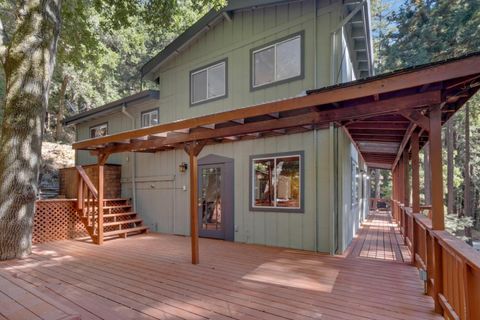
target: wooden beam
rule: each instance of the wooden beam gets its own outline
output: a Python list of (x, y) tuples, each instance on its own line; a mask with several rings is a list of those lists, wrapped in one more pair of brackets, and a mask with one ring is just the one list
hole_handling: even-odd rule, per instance
[(440, 92), (428, 92), (402, 97), (398, 97), (387, 100), (367, 103), (346, 108), (309, 113), (300, 115), (275, 119), (253, 122), (242, 125), (238, 125), (211, 130), (193, 131), (188, 134), (182, 134), (174, 136), (169, 136), (164, 139), (141, 141), (132, 142), (130, 145), (119, 145), (111, 147), (107, 147), (102, 151), (113, 153), (151, 149), (159, 149), (166, 145), (172, 145), (192, 141), (196, 141), (250, 134), (257, 134), (263, 132), (315, 124), (334, 122), (338, 120), (358, 117), (363, 115), (372, 114), (376, 115), (383, 114), (404, 109), (410, 109), (431, 104), (431, 101), (440, 102)]
[(207, 142), (199, 142), (195, 141), (185, 144), (184, 151), (189, 155), (190, 165), (190, 207), (191, 241), (191, 260), (194, 265), (199, 264), (199, 247), (198, 243), (199, 233), (198, 206), (198, 156), (201, 151)]
[(400, 112), (401, 115), (413, 122), (418, 126), (424, 130), (428, 132), (430, 129), (429, 121), (428, 117), (424, 116), (423, 114), (416, 110), (404, 110)]
[(439, 82), (457, 77), (463, 77), (480, 73), (480, 56), (474, 56), (467, 58), (439, 65), (434, 65), (418, 70), (410, 70), (371, 80), (348, 86), (341, 86), (327, 90), (315, 92), (301, 97), (266, 103), (261, 105), (235, 109), (230, 111), (159, 125), (92, 139), (78, 142), (73, 145), (73, 149), (84, 149), (89, 146), (96, 145), (168, 131), (172, 131), (178, 128), (190, 128), (213, 123), (225, 122), (243, 118), (263, 115), (271, 113), (313, 107), (321, 105), (326, 105), (336, 102), (350, 100), (383, 93), (396, 91), (435, 82)]
[(404, 175), (404, 191), (405, 189), (403, 202), (406, 207), (410, 207), (410, 193), (409, 172), (409, 159), (408, 150), (404, 149), (403, 156), (402, 158), (404, 163), (403, 164), (403, 170), (402, 174)]
[(97, 237), (96, 241), (98, 245), (102, 245), (104, 240), (103, 237), (103, 222), (104, 200), (104, 166), (102, 162), (105, 157), (104, 155), (99, 156), (98, 163), (98, 182), (97, 191), (98, 195), (97, 202), (98, 214), (97, 218), (98, 224)]

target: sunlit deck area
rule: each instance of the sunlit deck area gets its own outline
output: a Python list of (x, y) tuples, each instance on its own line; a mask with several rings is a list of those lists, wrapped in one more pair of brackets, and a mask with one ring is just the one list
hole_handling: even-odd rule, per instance
[(201, 262), (198, 266), (190, 263), (189, 238), (157, 234), (149, 234), (118, 241), (107, 241), (103, 247), (79, 241), (63, 241), (35, 246), (33, 255), (23, 261), (0, 262), (0, 319), (232, 319), (442, 319), (435, 311), (432, 298), (423, 294), (423, 287), (415, 267), (408, 264), (409, 256), (396, 227), (387, 213), (374, 213), (369, 217), (348, 252), (343, 256), (331, 256), (301, 251), (235, 243), (206, 239), (200, 239)]

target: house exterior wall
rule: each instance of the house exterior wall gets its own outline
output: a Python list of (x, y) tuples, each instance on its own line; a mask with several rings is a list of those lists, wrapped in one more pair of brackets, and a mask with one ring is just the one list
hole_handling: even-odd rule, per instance
[[(263, 8), (235, 12), (232, 21), (222, 21), (196, 40), (180, 54), (171, 59), (159, 69), (160, 89), (160, 99), (128, 106), (127, 110), (135, 119), (135, 128), (140, 128), (140, 112), (159, 107), (160, 123), (199, 116), (296, 96), (308, 89), (326, 86), (332, 83), (332, 60), (343, 69), (338, 70), (342, 81), (353, 80), (352, 63), (339, 63), (344, 57), (341, 50), (335, 50), (339, 56), (332, 57), (331, 31), (343, 18), (342, 0), (322, 1), (306, 0)], [(351, 191), (351, 158), (358, 159), (358, 154), (342, 131), (332, 126), (328, 128), (304, 133), (219, 144), (205, 147), (198, 158), (212, 154), (234, 159), (234, 205), (235, 241), (332, 253), (344, 250), (355, 234), (361, 217), (362, 205), (344, 206), (343, 201), (348, 204)], [(122, 164), (122, 197), (132, 197), (132, 167), (135, 162), (136, 190), (136, 209), (152, 231), (189, 235), (189, 173), (179, 173), (178, 166), (183, 162), (188, 163), (188, 157), (182, 149), (155, 153), (125, 153), (112, 155), (107, 163)], [(305, 159), (305, 213), (249, 211), (250, 182), (249, 177), (250, 156), (303, 150)], [(250, 50), (297, 32), (304, 32), (304, 78), (256, 90), (250, 90)], [(190, 72), (198, 68), (228, 58), (228, 94), (226, 98), (190, 107)], [(89, 139), (89, 127), (108, 121), (110, 134), (132, 129), (132, 121), (125, 115), (120, 112), (113, 115), (102, 117), (77, 125), (77, 140)], [(96, 159), (83, 150), (77, 153), (77, 164), (96, 164)], [(335, 45), (343, 48), (342, 40)]]

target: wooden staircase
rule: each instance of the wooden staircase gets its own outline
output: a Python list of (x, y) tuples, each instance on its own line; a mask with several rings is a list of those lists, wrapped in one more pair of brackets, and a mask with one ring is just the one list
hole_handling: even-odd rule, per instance
[(102, 175), (99, 173), (99, 186), (98, 190), (102, 190), (100, 194), (84, 170), (81, 166), (77, 166), (78, 176), (77, 207), (77, 211), (89, 235), (96, 244), (102, 244), (105, 238), (116, 237), (121, 237), (125, 238), (130, 235), (148, 232), (148, 227), (143, 226), (143, 220), (139, 218), (137, 213), (132, 211), (132, 207), (128, 199), (121, 198), (115, 199), (103, 199), (103, 186)]

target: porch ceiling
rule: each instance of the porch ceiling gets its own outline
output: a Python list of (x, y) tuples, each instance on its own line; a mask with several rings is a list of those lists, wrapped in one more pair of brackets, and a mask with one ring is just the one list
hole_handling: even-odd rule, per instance
[(82, 141), (73, 144), (73, 148), (79, 150), (89, 150), (97, 154), (108, 154), (122, 152), (155, 152), (179, 148), (192, 141), (204, 141), (209, 144), (219, 143), (304, 132), (318, 128), (326, 127), (331, 123), (343, 127), (353, 140), (368, 166), (390, 169), (407, 144), (409, 136), (416, 130), (420, 132), (421, 145), (427, 141), (428, 133), (428, 106), (441, 104), (444, 122), (461, 107), (480, 87), (480, 52), (458, 58), (402, 70), (335, 86), (309, 91), (305, 96), (270, 102), (259, 105), (183, 120)]

